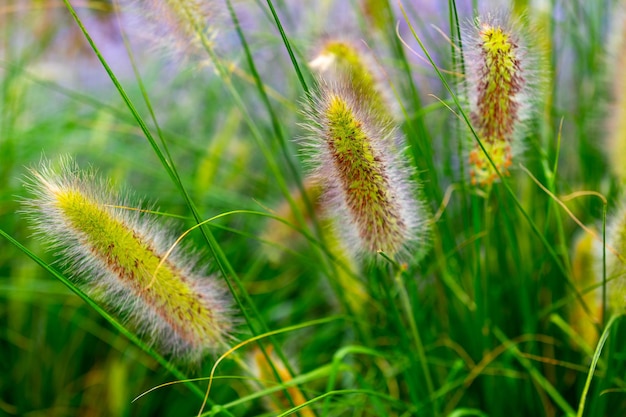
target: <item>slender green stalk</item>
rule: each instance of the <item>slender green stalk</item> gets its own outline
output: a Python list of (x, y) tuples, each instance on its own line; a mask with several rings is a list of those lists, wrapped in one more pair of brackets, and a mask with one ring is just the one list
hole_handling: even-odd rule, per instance
[(574, 410), (558, 391), (532, 364), (522, 353), (516, 345), (512, 343), (500, 329), (494, 326), (493, 332), (497, 339), (501, 341), (514, 355), (518, 362), (526, 369), (529, 374), (537, 383), (550, 397), (568, 417), (573, 417), (575, 414)]
[(591, 362), (584, 387), (581, 396), (577, 412), (575, 417), (582, 417), (584, 412), (587, 396), (595, 371), (597, 365), (601, 355), (603, 347), (610, 333), (611, 328), (616, 321), (622, 317), (621, 315), (615, 315), (610, 318), (605, 327), (599, 340)]
[(439, 416), (438, 403), (434, 394), (434, 386), (427, 360), (427, 356), (424, 347), (412, 310), (410, 300), (403, 281), (404, 278), (399, 271), (395, 275), (395, 279), (394, 280), (398, 290), (402, 306), (410, 326), (410, 331), (414, 340), (415, 345), (422, 372), (425, 379), (429, 398), (432, 402), (433, 412), (435, 416)]
[(279, 143), (281, 150), (290, 170), (296, 181), (305, 199), (309, 209), (312, 214), (311, 204), (303, 188), (301, 174), (295, 164), (291, 155), (293, 151), (289, 148), (277, 116), (267, 94), (264, 84), (255, 65), (249, 45), (243, 32), (240, 25), (239, 20), (232, 5), (231, 0), (226, 0), (227, 7), (236, 31), (244, 50), (246, 61), (254, 79), (257, 90), (270, 117), (272, 128)]
[(405, 325), (398, 307), (397, 302), (392, 291), (396, 284), (392, 286), (387, 281), (390, 276), (384, 268), (373, 268), (372, 273), (375, 276), (373, 280), (380, 289), (384, 298), (385, 305), (388, 310), (388, 316), (393, 326), (397, 329), (397, 334), (402, 352), (407, 352), (409, 362), (411, 366), (405, 366), (403, 373), (405, 377), (409, 396), (413, 404), (421, 404), (426, 402), (421, 398), (420, 391), (423, 387), (417, 374), (417, 364), (414, 356), (408, 352), (412, 352), (411, 346), (410, 337), (405, 331)]
[(434, 395), (435, 391), (431, 374), (428, 366), (427, 357), (421, 337), (415, 319), (409, 296), (406, 287), (404, 283), (404, 279), (410, 279), (402, 275), (402, 268), (399, 264), (384, 253), (380, 252), (381, 256), (390, 263), (394, 279), (394, 283), (397, 289), (403, 311), (406, 318), (409, 323), (410, 332), (413, 339), (426, 385), (429, 398), (432, 402), (433, 412), (434, 417), (439, 415), (438, 405)]
[(607, 202), (605, 201), (603, 206), (602, 217), (602, 317), (602, 325), (606, 327), (607, 296), (606, 263), (606, 226), (607, 206)]
[(310, 91), (305, 80), (302, 72), (293, 52), (291, 45), (287, 37), (280, 20), (273, 5), (272, 0), (266, 0), (269, 7), (286, 49), (287, 49), (289, 55), (293, 66), (302, 87), (304, 91), (307, 96), (309, 95)]

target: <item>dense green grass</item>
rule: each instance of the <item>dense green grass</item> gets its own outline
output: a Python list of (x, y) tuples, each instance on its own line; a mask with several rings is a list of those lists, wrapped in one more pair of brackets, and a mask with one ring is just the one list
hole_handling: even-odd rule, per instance
[[(252, 416), (296, 413), (299, 397), (279, 384), (258, 382), (250, 366), (256, 346), (284, 359), (315, 416), (443, 416), (618, 416), (626, 414), (624, 326), (616, 309), (607, 311), (594, 327), (602, 342), (582, 331), (580, 323), (602, 308), (588, 304), (601, 296), (601, 251), (593, 252), (597, 265), (591, 269), (574, 251), (576, 239), (585, 233), (576, 219), (602, 236), (604, 216), (618, 212), (622, 185), (609, 174), (604, 148), (615, 72), (611, 72), (614, 5), (612, 1), (550, 1), (542, 9), (519, 0), (509, 6), (515, 15), (525, 11), (543, 45), (545, 66), (538, 69), (547, 80), (528, 128), (523, 153), (513, 161), (512, 173), (486, 190), (469, 184), (465, 154), (469, 143), (462, 77), (465, 30), (473, 16), (490, 9), (481, 0), (416, 2), (372, 1), (218, 1), (215, 39), (202, 39), (205, 56), (182, 62), (148, 46), (168, 41), (147, 30), (118, 26), (120, 15), (109, 2), (4, 1), (0, 3), (0, 367), (0, 415), (57, 416), (73, 415), (166, 416), (196, 415), (202, 407), (209, 376), (213, 375), (208, 403), (203, 410), (210, 415)], [(232, 294), (239, 323), (232, 346), (243, 344), (212, 368), (226, 348), (193, 367), (159, 355), (87, 296), (63, 270), (61, 260), (31, 236), (32, 226), (19, 214), (20, 200), (29, 196), (20, 179), (44, 157), (52, 159), (69, 154), (81, 164), (158, 207), (159, 214), (180, 233), (202, 223), (185, 238)], [(300, 198), (308, 172), (299, 139), (304, 133), (306, 93), (316, 88), (308, 63), (323, 35), (348, 25), (355, 40), (363, 39), (387, 74), (403, 117), (400, 128), (406, 137), (406, 153), (434, 219), (428, 251), (415, 247), (399, 262), (384, 254), (358, 260), (351, 277), (335, 251), (313, 197)], [(133, 398), (160, 384), (188, 378), (200, 380), (163, 387), (132, 402)], [(269, 399), (287, 394), (281, 411), (266, 407)], [(591, 273), (600, 281), (578, 282)], [(366, 2), (377, 18), (365, 14)], [(276, 239), (267, 230), (285, 232)], [(591, 290), (595, 298), (581, 300)]]

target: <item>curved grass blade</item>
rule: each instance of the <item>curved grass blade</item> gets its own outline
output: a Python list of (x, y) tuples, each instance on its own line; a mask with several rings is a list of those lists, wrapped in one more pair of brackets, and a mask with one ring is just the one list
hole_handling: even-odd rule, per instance
[(603, 347), (608, 338), (611, 328), (616, 321), (622, 317), (621, 315), (614, 315), (608, 321), (597, 344), (592, 360), (584, 387), (582, 392), (576, 417), (582, 417), (583, 415), (587, 396), (595, 371), (597, 365), (601, 355)]

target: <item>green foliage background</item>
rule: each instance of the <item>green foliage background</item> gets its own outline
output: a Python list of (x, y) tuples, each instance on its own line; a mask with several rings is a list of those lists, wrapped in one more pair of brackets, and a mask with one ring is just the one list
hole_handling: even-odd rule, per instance
[[(466, 168), (458, 150), (464, 139), (458, 109), (442, 81), (456, 87), (459, 59), (457, 22), (464, 27), (477, 11), (491, 10), (488, 2), (404, 2), (406, 17), (394, 1), (235, 1), (233, 7), (242, 24), (237, 34), (225, 1), (214, 46), (223, 72), (199, 62), (165, 58), (135, 31), (128, 32), (131, 50), (125, 49), (113, 4), (104, 1), (70, 2), (120, 85), (114, 85), (64, 3), (56, 1), (0, 1), (0, 231), (0, 415), (43, 416), (177, 416), (198, 414), (207, 381), (164, 387), (131, 403), (134, 397), (159, 384), (187, 376), (207, 378), (220, 352), (197, 368), (179, 367), (136, 345), (129, 332), (117, 328), (54, 276), (58, 259), (31, 236), (28, 224), (19, 214), (19, 199), (26, 196), (20, 178), (43, 157), (68, 155), (157, 206), (180, 233), (202, 220), (233, 211), (188, 236), (212, 272), (229, 280), (249, 320), (243, 319), (236, 337), (242, 341), (270, 330), (284, 331), (261, 342), (287, 357), (316, 416), (399, 416), (617, 416), (626, 414), (624, 328), (618, 319), (607, 331), (604, 349), (577, 334), (568, 316), (578, 304), (572, 248), (581, 229), (567, 212), (517, 165), (520, 161), (556, 197), (580, 191), (600, 192), (607, 200), (584, 195), (564, 202), (574, 216), (601, 234), (604, 210), (611, 214), (620, 208), (621, 184), (610, 177), (603, 149), (612, 91), (610, 38), (620, 35), (612, 22), (616, 5), (612, 1), (554, 0), (530, 4), (521, 0), (509, 5), (514, 15), (524, 10), (548, 46), (546, 99), (530, 127), (522, 159), (514, 162), (513, 174), (486, 194), (468, 185), (461, 173)], [(265, 229), (277, 226), (265, 216), (234, 211), (268, 212), (293, 196), (306, 175), (296, 138), (303, 134), (302, 100), (314, 81), (306, 67), (320, 38), (344, 26), (366, 42), (387, 73), (406, 112), (401, 128), (407, 137), (407, 156), (416, 167), (428, 206), (437, 214), (431, 249), (419, 263), (409, 258), (400, 269), (383, 259), (363, 261), (359, 275), (371, 299), (358, 313), (345, 308), (345, 294), (337, 285), (337, 265), (327, 253), (314, 226), (277, 244), (263, 240)], [(276, 415), (259, 398), (272, 396), (243, 365), (256, 343), (251, 343), (219, 364), (206, 411), (216, 415)], [(409, 29), (413, 28), (442, 72), (440, 78)], [(169, 158), (159, 136), (167, 145), (173, 170), (170, 174), (159, 158)], [(591, 380), (584, 409), (580, 404), (587, 379)], [(293, 50), (297, 70), (288, 54), (285, 39)], [(140, 79), (134, 75), (128, 55), (135, 61)], [(258, 84), (266, 85), (267, 101), (259, 92)], [(396, 23), (406, 45), (396, 36)]]

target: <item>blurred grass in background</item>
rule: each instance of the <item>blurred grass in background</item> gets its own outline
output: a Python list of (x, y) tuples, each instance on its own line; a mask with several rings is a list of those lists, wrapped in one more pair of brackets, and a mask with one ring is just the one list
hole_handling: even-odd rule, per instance
[[(134, 18), (116, 12), (113, 3), (102, 1), (70, 2), (155, 137), (159, 137), (121, 37), (120, 18), (173, 164), (202, 219), (237, 210), (268, 211), (293, 220), (278, 209), (295, 199), (306, 175), (296, 139), (302, 134), (304, 88), (293, 66), (268, 5), (274, 7), (309, 89), (314, 83), (306, 66), (323, 37), (338, 35), (364, 40), (389, 78), (406, 113), (401, 127), (407, 138), (407, 155), (416, 168), (428, 205), (436, 217), (432, 248), (420, 263), (409, 258), (398, 270), (383, 260), (362, 262), (354, 269), (367, 294), (353, 294), (337, 285), (342, 268), (315, 243), (320, 230), (306, 222), (309, 239), (289, 230), (277, 240), (267, 241), (267, 230), (285, 226), (258, 215), (234, 213), (211, 223), (210, 231), (241, 282), (242, 305), (251, 316), (251, 327), (241, 324), (238, 338), (243, 341), (264, 329), (286, 329), (316, 319), (337, 317), (324, 323), (276, 335), (275, 341), (304, 381), (300, 388), (308, 400), (333, 392), (313, 404), (314, 415), (568, 416), (626, 415), (624, 327), (619, 321), (612, 327), (592, 381), (584, 411), (579, 404), (602, 323), (590, 327), (588, 314), (578, 312), (580, 294), (597, 270), (574, 247), (582, 228), (517, 165), (521, 163), (557, 197), (590, 190), (606, 196), (609, 214), (620, 207), (621, 184), (611, 178), (603, 149), (611, 98), (610, 51), (615, 3), (610, 1), (516, 1), (508, 7), (532, 21), (546, 58), (547, 103), (530, 126), (522, 161), (513, 161), (512, 176), (506, 179), (527, 218), (502, 183), (485, 194), (467, 184), (465, 162), (458, 149), (464, 138), (453, 101), (409, 30), (411, 24), (451, 86), (459, 83), (454, 69), (460, 67), (457, 22), (466, 28), (476, 13), (490, 10), (498, 2), (460, 1), (403, 2), (409, 20), (405, 20), (396, 2), (384, 0), (321, 1), (235, 1), (233, 6), (256, 68), (252, 71), (225, 3), (219, 2), (215, 49), (226, 74), (201, 61), (164, 58)], [(19, 178), (44, 156), (72, 155), (84, 166), (91, 165), (117, 185), (127, 187), (173, 217), (180, 233), (195, 224), (193, 215), (62, 1), (1, 1), (0, 10), (0, 228), (49, 264), (57, 259), (30, 236), (29, 225), (16, 212), (25, 193)], [(131, 403), (135, 396), (174, 377), (4, 237), (0, 244), (0, 414), (38, 416), (176, 416), (197, 414), (203, 400), (183, 385), (167, 387)], [(219, 365), (210, 395), (217, 415), (279, 415), (253, 393), (272, 394), (236, 361), (225, 360)], [(564, 203), (581, 222), (602, 232), (603, 201), (595, 196), (580, 196)], [(189, 235), (211, 271), (221, 274), (206, 240), (198, 231)], [(191, 376), (207, 377), (219, 352), (197, 369), (182, 369)], [(242, 359), (252, 362), (254, 343), (240, 349)], [(241, 98), (246, 114), (228, 88), (225, 75)], [(349, 300), (352, 295), (366, 300), (358, 311)], [(301, 211), (294, 219), (307, 217), (306, 203), (295, 202)], [(263, 82), (269, 101), (261, 96), (255, 82)], [(410, 328), (413, 320), (419, 332), (419, 344)], [(415, 349), (422, 343), (426, 364)]]

